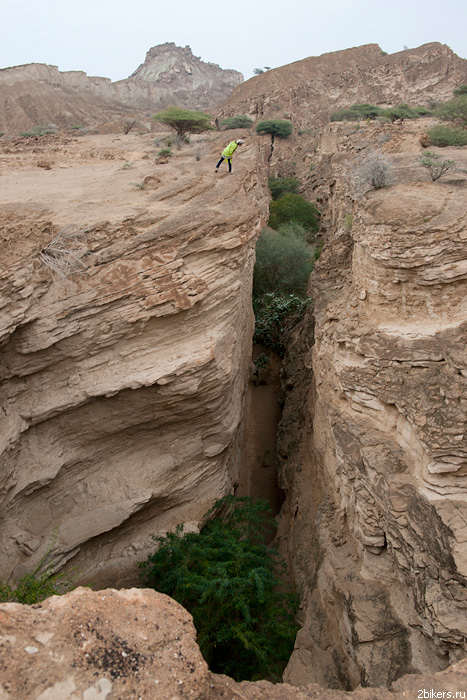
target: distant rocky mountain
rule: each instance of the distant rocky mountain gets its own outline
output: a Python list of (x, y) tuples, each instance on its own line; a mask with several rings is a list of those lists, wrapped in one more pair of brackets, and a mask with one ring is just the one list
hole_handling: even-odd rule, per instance
[(329, 123), (330, 114), (338, 108), (364, 102), (390, 106), (400, 103), (428, 106), (431, 102), (450, 100), (454, 88), (467, 82), (467, 60), (456, 55), (448, 46), (435, 42), (387, 56), (376, 43), (308, 58), (263, 73), (238, 86), (219, 108), (217, 116), (221, 118), (239, 114), (247, 114), (254, 118), (280, 118), (290, 115), (297, 129)]
[(145, 61), (129, 78), (134, 80), (149, 82), (157, 85), (157, 91), (159, 99), (166, 102), (172, 100), (175, 92), (179, 104), (193, 105), (201, 109), (209, 109), (218, 104), (228, 96), (236, 86), (243, 82), (243, 76), (240, 72), (233, 70), (223, 70), (216, 64), (203, 62), (199, 57), (194, 56), (189, 45), (182, 49), (173, 43), (167, 43), (151, 48), (147, 53)]
[(224, 70), (215, 64), (205, 63), (193, 55), (189, 46), (182, 48), (171, 43), (151, 48), (143, 64), (127, 79), (115, 82), (107, 78), (89, 76), (83, 71), (59, 71), (56, 66), (34, 63), (0, 70), (0, 132), (15, 133), (37, 125), (54, 124), (60, 127), (79, 125), (93, 126), (101, 122), (113, 121), (130, 114), (136, 114), (147, 117), (171, 104), (194, 109), (209, 110), (227, 97), (236, 85), (243, 81), (242, 73), (232, 70)]

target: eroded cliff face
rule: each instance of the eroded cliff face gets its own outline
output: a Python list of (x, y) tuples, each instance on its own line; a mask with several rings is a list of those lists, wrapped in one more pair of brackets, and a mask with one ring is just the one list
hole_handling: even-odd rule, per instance
[[(3, 171), (0, 210), (2, 250), (1, 313), (1, 524), (0, 577), (15, 579), (44, 560), (56, 570), (72, 559), (79, 580), (121, 583), (135, 578), (135, 560), (144, 556), (152, 535), (184, 522), (194, 528), (215, 499), (230, 491), (238, 478), (241, 425), (252, 338), (251, 282), (255, 240), (268, 208), (256, 145), (246, 143), (234, 166), (234, 176), (213, 171), (226, 137), (217, 135), (196, 138), (169, 162), (154, 164), (154, 147), (149, 137), (59, 139), (52, 137), (2, 155)], [(65, 263), (73, 268), (70, 277), (59, 277)]]
[[(284, 514), (289, 532), (288, 550), (302, 598), (303, 627), (284, 678), (294, 684), (316, 681), (332, 687), (389, 684), (406, 672), (431, 673), (466, 655), (467, 647), (467, 435), (466, 281), (467, 277), (466, 149), (442, 150), (442, 156), (457, 161), (459, 170), (434, 183), (413, 161), (419, 152), (423, 125), (367, 126), (353, 133), (347, 124), (329, 126), (320, 136), (319, 159), (308, 186), (323, 204), (327, 242), (310, 281), (315, 310), (298, 335), (285, 376), (288, 397), (281, 430), (282, 484), (288, 493)], [(391, 166), (393, 185), (356, 198), (348, 183), (364, 149), (384, 155)]]
[(467, 61), (453, 53), (448, 46), (433, 42), (416, 48), (386, 55), (377, 44), (371, 44), (307, 58), (266, 72), (239, 85), (218, 108), (217, 115), (221, 118), (241, 114), (248, 114), (255, 119), (292, 119), (295, 131), (315, 128), (328, 123), (332, 112), (341, 107), (347, 107), (352, 104), (369, 102), (373, 104), (391, 106), (405, 102), (414, 105), (423, 105), (451, 99), (453, 89), (467, 81)]

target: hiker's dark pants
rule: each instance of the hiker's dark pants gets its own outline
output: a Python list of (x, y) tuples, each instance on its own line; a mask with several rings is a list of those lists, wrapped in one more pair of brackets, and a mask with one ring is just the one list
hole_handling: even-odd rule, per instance
[(222, 155), (221, 158), (218, 163), (217, 162), (216, 168), (220, 168), (219, 167), (224, 159), (228, 161), (229, 168), (229, 172), (233, 171), (232, 170), (232, 158), (224, 158)]

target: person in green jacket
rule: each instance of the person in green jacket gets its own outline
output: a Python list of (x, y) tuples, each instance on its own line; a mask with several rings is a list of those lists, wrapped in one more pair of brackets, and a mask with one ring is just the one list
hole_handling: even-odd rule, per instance
[(232, 158), (233, 154), (239, 145), (243, 144), (243, 139), (237, 139), (237, 140), (230, 142), (226, 148), (222, 152), (221, 157), (219, 161), (216, 166), (215, 170), (216, 174), (223, 160), (227, 160), (229, 167), (229, 173), (233, 172), (232, 171)]

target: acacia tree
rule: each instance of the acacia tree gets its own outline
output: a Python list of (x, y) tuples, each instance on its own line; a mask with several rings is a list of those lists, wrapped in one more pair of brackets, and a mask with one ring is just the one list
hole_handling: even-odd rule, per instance
[(166, 124), (176, 131), (179, 142), (182, 143), (188, 133), (200, 133), (214, 128), (210, 125), (211, 116), (205, 113), (184, 109), (174, 106), (169, 106), (166, 110), (153, 116), (156, 121)]
[(263, 120), (256, 125), (256, 132), (259, 134), (271, 134), (271, 143), (273, 146), (275, 137), (282, 138), (288, 138), (292, 132), (293, 126), (289, 120), (284, 120), (271, 119), (267, 120)]

